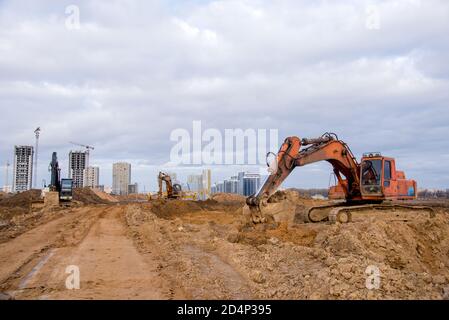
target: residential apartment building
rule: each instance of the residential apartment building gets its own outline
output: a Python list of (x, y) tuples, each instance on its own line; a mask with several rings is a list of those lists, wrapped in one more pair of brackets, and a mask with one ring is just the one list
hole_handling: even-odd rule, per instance
[(99, 187), (99, 171), (100, 171), (99, 167), (88, 166), (84, 171), (84, 184), (83, 182), (84, 187), (97, 188)]
[(84, 180), (85, 169), (89, 166), (89, 153), (80, 151), (71, 151), (69, 154), (69, 171), (68, 178), (73, 179), (73, 186), (76, 188), (80, 188), (84, 187), (85, 178)]
[(131, 183), (131, 164), (123, 162), (113, 164), (113, 182), (112, 193), (118, 195), (128, 195), (128, 188)]
[(13, 192), (21, 192), (29, 190), (32, 188), (33, 178), (33, 168), (34, 148), (31, 146), (15, 146), (14, 151), (14, 156), (13, 179)]

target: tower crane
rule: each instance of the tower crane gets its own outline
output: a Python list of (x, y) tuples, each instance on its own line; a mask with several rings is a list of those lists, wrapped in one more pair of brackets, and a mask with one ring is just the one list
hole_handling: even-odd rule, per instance
[(68, 142), (74, 145), (80, 146), (85, 148), (86, 149), (87, 159), (87, 166), (88, 166), (90, 155), (90, 150), (95, 150), (95, 147), (87, 145), (74, 142)]
[(74, 145), (80, 146), (86, 148), (86, 152), (89, 153), (91, 149), (92, 150), (95, 150), (95, 147), (91, 146), (78, 143), (74, 142), (68, 142)]

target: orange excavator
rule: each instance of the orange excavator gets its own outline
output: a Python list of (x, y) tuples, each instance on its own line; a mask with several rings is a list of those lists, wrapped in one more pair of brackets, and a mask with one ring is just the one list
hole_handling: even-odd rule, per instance
[(402, 209), (425, 210), (433, 214), (432, 208), (415, 206), (410, 204), (400, 203), (395, 200), (412, 200), (417, 198), (417, 181), (406, 179), (404, 172), (396, 169), (395, 159), (383, 156), (379, 153), (368, 153), (363, 155), (360, 164), (356, 159), (348, 145), (332, 133), (326, 133), (319, 138), (311, 139), (301, 139), (295, 136), (285, 139), (274, 161), (269, 165), (271, 174), (257, 194), (248, 197), (246, 201), (251, 211), (251, 216), (254, 223), (265, 223), (267, 219), (263, 212), (268, 200), (295, 168), (322, 161), (326, 161), (332, 165), (334, 173), (337, 179), (337, 185), (330, 188), (329, 195), (331, 199), (344, 199), (345, 201), (324, 206), (312, 207), (301, 213), (303, 222), (317, 222), (326, 221), (346, 223), (351, 221), (353, 213), (367, 209)]
[(163, 172), (159, 172), (158, 178), (159, 190), (158, 194), (159, 198), (163, 198), (163, 183), (165, 182), (166, 186), (167, 196), (168, 199), (178, 199), (182, 197), (182, 189), (180, 185), (178, 184), (173, 184), (170, 176), (167, 174)]

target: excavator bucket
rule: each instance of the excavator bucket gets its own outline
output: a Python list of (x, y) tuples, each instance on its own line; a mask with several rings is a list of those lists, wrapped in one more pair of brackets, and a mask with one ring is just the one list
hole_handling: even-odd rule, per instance
[(258, 224), (273, 225), (281, 221), (289, 220), (289, 216), (293, 216), (293, 212), (291, 209), (291, 204), (286, 201), (281, 201), (274, 203), (267, 203), (265, 202), (259, 206), (245, 205), (243, 209), (243, 214), (247, 221), (254, 224)]
[(267, 220), (266, 218), (261, 211), (259, 207), (255, 206), (251, 206), (245, 205), (243, 208), (243, 217), (244, 215), (246, 221), (251, 224), (265, 223)]

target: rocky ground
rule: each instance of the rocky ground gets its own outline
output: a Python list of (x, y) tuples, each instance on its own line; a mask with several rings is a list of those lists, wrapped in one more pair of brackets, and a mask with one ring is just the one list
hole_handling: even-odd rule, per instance
[[(394, 221), (384, 219), (385, 215), (368, 214), (366, 219), (347, 224), (294, 224), (294, 206), (323, 204), (319, 201), (303, 199), (292, 193), (278, 194), (271, 205), (279, 223), (275, 229), (248, 228), (242, 215), (243, 199), (225, 195), (203, 202), (179, 201), (153, 201), (149, 203), (105, 204), (85, 204), (72, 208), (35, 212), (35, 224), (29, 216), (22, 222), (3, 217), (4, 224), (0, 231), (0, 292), (5, 292), (19, 299), (299, 299), (449, 299), (449, 212), (442, 206), (437, 208), (437, 216), (417, 215), (412, 219)], [(68, 290), (65, 285), (67, 277), (66, 268), (73, 265), (79, 266), (81, 285), (79, 290)], [(11, 209), (0, 205), (0, 212)], [(20, 232), (10, 231), (23, 225)]]

